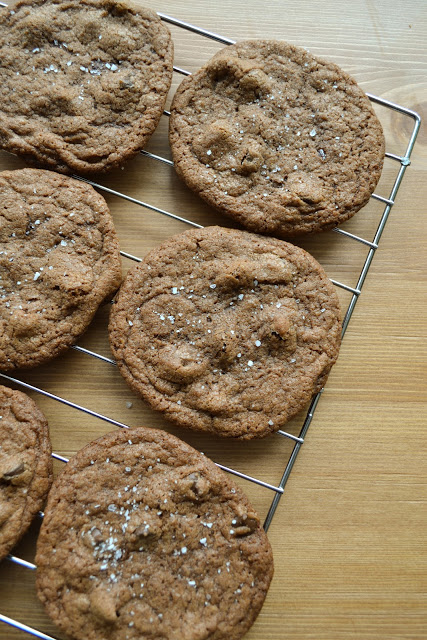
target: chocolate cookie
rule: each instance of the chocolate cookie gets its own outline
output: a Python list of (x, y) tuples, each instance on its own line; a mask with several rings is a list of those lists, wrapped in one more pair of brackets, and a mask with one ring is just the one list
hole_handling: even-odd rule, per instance
[(241, 490), (206, 457), (168, 433), (142, 427), (127, 431), (121, 430), (106, 435), (82, 449), (67, 466), (55, 482), (50, 493), (37, 546), (37, 592), (48, 613), (61, 630), (77, 640), (122, 640), (136, 638), (237, 640), (249, 629), (262, 607), (273, 573), (272, 551), (256, 514)]
[(0, 173), (0, 370), (32, 367), (55, 357), (76, 341), (88, 326), (100, 304), (115, 292), (121, 282), (121, 266), (118, 243), (111, 216), (105, 201), (91, 186), (62, 175), (38, 169), (25, 169)]
[(27, 530), (33, 518), (42, 507), (52, 481), (52, 470), (51, 447), (47, 420), (33, 401), (23, 393), (0, 386), (0, 560), (8, 554)]
[(384, 140), (381, 126), (366, 96), (351, 77), (334, 64), (317, 59), (303, 49), (273, 39), (241, 42), (223, 49), (195, 74), (184, 79), (176, 92), (171, 109), (170, 139), (176, 171), (186, 184), (210, 204), (251, 230), (284, 238), (332, 228), (346, 220), (366, 204), (380, 177), (384, 154)]
[(0, 146), (36, 164), (65, 173), (74, 172), (86, 174), (118, 167), (142, 148), (155, 129), (162, 114), (172, 76), (173, 48), (169, 31), (154, 12), (139, 6), (113, 0), (21, 0), (12, 8), (0, 8), (0, 81), (3, 89), (0, 110)]
[(281, 240), (259, 236), (244, 231), (210, 227), (201, 230), (192, 230), (173, 237), (146, 256), (145, 260), (129, 271), (112, 308), (110, 319), (110, 343), (120, 371), (130, 386), (170, 420), (185, 427), (243, 439), (265, 436), (277, 430), (306, 405), (313, 394), (321, 389), (338, 354), (341, 332), (339, 302), (333, 286), (316, 260), (303, 250)]

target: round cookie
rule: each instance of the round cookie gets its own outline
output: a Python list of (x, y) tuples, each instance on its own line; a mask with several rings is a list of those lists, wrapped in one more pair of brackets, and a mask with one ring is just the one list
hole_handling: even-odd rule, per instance
[(12, 8), (0, 8), (0, 80), (3, 90), (0, 112), (0, 147), (21, 156), (30, 163), (66, 173), (74, 172), (86, 174), (117, 168), (142, 149), (155, 129), (162, 114), (172, 77), (173, 47), (169, 30), (152, 10), (117, 0), (21, 0)]
[(41, 509), (52, 482), (52, 470), (51, 447), (47, 422), (45, 417), (33, 401), (24, 393), (0, 386), (0, 561), (10, 552), (26, 531), (37, 512)]
[(221, 50), (200, 70), (182, 81), (173, 99), (170, 121), (170, 140), (176, 171), (186, 184), (211, 205), (252, 231), (285, 238), (332, 228), (348, 219), (366, 204), (380, 177), (384, 155), (384, 140), (381, 126), (366, 96), (351, 77), (334, 64), (317, 59), (305, 50), (280, 41), (257, 40), (241, 42)]
[(63, 632), (79, 640), (130, 640), (139, 638), (237, 640), (249, 629), (262, 607), (273, 573), (273, 564), (271, 548), (257, 515), (240, 489), (205, 456), (166, 432), (141, 427), (107, 434), (79, 451), (55, 481), (50, 493), (37, 545), (37, 592), (48, 613)]
[(164, 413), (167, 418), (181, 426), (231, 437), (245, 439), (265, 436), (276, 431), (307, 404), (313, 394), (321, 389), (338, 354), (341, 332), (339, 301), (333, 286), (316, 260), (303, 250), (281, 240), (259, 236), (243, 231), (214, 227), (181, 233), (148, 254), (142, 262), (128, 272), (110, 313), (110, 344), (119, 369), (128, 384), (154, 408)]
[(121, 265), (118, 242), (110, 213), (105, 201), (91, 186), (63, 175), (36, 169), (0, 172), (0, 370), (34, 367), (58, 355), (75, 342), (88, 326), (100, 304), (115, 292), (121, 282)]

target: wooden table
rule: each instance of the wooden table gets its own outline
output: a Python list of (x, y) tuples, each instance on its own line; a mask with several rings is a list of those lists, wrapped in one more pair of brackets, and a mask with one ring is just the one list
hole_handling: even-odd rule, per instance
[[(347, 331), (339, 358), (319, 403), (309, 431), (268, 532), (275, 556), (275, 576), (262, 612), (246, 638), (250, 640), (358, 640), (425, 639), (427, 635), (426, 600), (425, 420), (426, 356), (426, 191), (427, 177), (426, 128), (421, 129), (415, 149)], [(156, 10), (234, 39), (270, 37), (285, 39), (337, 63), (353, 75), (366, 91), (424, 114), (427, 106), (427, 4), (422, 0), (287, 1), (219, 0), (146, 2)], [(19, 379), (133, 427), (142, 424), (175, 430), (131, 393), (113, 366), (73, 350), (49, 365), (18, 375)], [(122, 170), (101, 178), (97, 182), (202, 224), (230, 224), (188, 192), (167, 165), (139, 155)], [(181, 437), (218, 461), (276, 486), (294, 443), (280, 436), (248, 445), (182, 433)], [(124, 250), (140, 257), (167, 237), (187, 226), (114, 196), (107, 196)], [(33, 572), (6, 560), (0, 566), (0, 612), (59, 638), (35, 597)], [(113, 426), (35, 392), (30, 392), (49, 419), (54, 450), (66, 457)], [(300, 242), (320, 260), (331, 278), (355, 287), (369, 248), (332, 232)], [(175, 43), (175, 65), (193, 71), (222, 45), (179, 28), (171, 27)], [(378, 106), (390, 153), (403, 155), (414, 123), (412, 118)], [(372, 199), (365, 209), (343, 226), (348, 231), (372, 240), (385, 204)], [(108, 310), (103, 308), (80, 345), (109, 356), (106, 327)], [(249, 481), (238, 480), (264, 518), (274, 493)], [(165, 116), (147, 149), (168, 158), (167, 120)], [(377, 193), (387, 198), (400, 164), (388, 158)], [(33, 561), (37, 523), (15, 551), (17, 556)], [(0, 639), (28, 638), (27, 634), (0, 623)], [(22, 162), (4, 153), (0, 155), (0, 169), (22, 167)], [(291, 422), (287, 431), (298, 434), (304, 415)], [(347, 306), (352, 295), (340, 288), (343, 304)], [(174, 88), (181, 78), (174, 74)]]

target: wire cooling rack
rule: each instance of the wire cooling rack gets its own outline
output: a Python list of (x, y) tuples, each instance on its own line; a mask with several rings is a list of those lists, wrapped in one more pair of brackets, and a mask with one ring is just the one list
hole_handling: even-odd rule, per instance
[[(410, 163), (411, 156), (421, 122), (420, 116), (414, 111), (368, 93), (368, 99), (388, 110), (400, 113), (412, 125), (404, 130), (409, 131), (406, 148), (402, 155), (386, 152), (386, 157), (394, 161), (397, 168), (391, 188), (387, 197), (375, 193), (370, 197), (384, 205), (377, 227), (371, 240), (338, 228), (332, 230), (347, 240), (366, 246), (366, 252), (359, 275), (355, 283), (350, 284), (331, 279), (334, 285), (350, 293), (350, 299), (343, 321), (342, 336), (344, 337), (367, 276), (406, 170)], [(265, 531), (269, 528), (284, 491), (287, 482), (312, 421), (322, 393), (322, 390), (313, 397), (298, 435), (293, 434), (280, 430), (272, 437), (289, 439), (292, 445), (284, 461), (284, 470), (280, 481), (275, 485), (265, 481), (261, 478), (248, 475), (236, 469), (216, 463), (223, 470), (262, 487), (272, 495), (264, 525)], [(0, 372), (0, 379), (44, 396), (78, 411), (120, 428), (130, 428), (129, 425), (53, 394), (43, 389)], [(115, 196), (161, 215), (167, 216), (193, 227), (201, 228), (201, 225), (163, 209), (79, 176), (72, 176), (77, 179), (86, 182), (102, 192)], [(159, 12), (160, 18), (167, 23), (226, 45), (235, 43), (234, 41)], [(35, 637), (45, 640), (57, 640), (51, 636), (0, 613), (0, 621)], [(89, 357), (96, 358), (111, 366), (116, 364), (113, 360), (100, 354), (74, 344), (73, 349)], [(5, 560), (30, 570), (36, 570), (36, 565), (19, 557), (9, 554)], [(144, 150), (140, 153), (154, 162), (160, 162), (173, 167), (173, 162), (166, 158)], [(139, 262), (141, 258), (121, 250), (123, 258)], [(69, 460), (63, 456), (53, 452), (52, 457), (64, 464)], [(190, 75), (190, 71), (174, 66), (174, 72), (183, 75)], [(165, 110), (163, 115), (170, 116), (169, 112)], [(0, 7), (8, 6), (0, 2)]]

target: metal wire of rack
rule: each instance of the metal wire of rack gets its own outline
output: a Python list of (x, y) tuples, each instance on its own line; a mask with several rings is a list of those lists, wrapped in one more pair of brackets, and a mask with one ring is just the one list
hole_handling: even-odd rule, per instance
[[(376, 230), (371, 240), (353, 234), (336, 227), (334, 232), (354, 242), (365, 245), (368, 249), (356, 284), (351, 285), (331, 279), (332, 284), (352, 294), (343, 320), (342, 337), (344, 337), (367, 276), (406, 170), (411, 163), (411, 156), (421, 123), (421, 117), (414, 111), (371, 94), (367, 93), (368, 97), (372, 102), (399, 113), (413, 121), (412, 129), (403, 156), (387, 152), (386, 157), (396, 162), (398, 169), (388, 197), (372, 194), (372, 198), (383, 203), (384, 207)], [(216, 463), (218, 467), (245, 480), (256, 484), (273, 493), (273, 497), (264, 524), (264, 530), (268, 530), (285, 489), (288, 480), (315, 414), (322, 390), (313, 397), (298, 435), (279, 430), (275, 435), (293, 441), (293, 448), (285, 463), (285, 467), (279, 483), (275, 485), (232, 468)], [(129, 425), (53, 394), (45, 390), (0, 372), (0, 379), (50, 398), (71, 408), (120, 428), (131, 428)], [(184, 223), (192, 227), (203, 228), (199, 224), (153, 205), (74, 174), (74, 178), (87, 183), (100, 191), (120, 198), (146, 209)], [(159, 17), (164, 21), (175, 26), (227, 45), (235, 41), (159, 12)], [(53, 637), (0, 613), (0, 621), (37, 638), (44, 640), (58, 640)], [(98, 359), (110, 365), (116, 364), (112, 359), (74, 344), (73, 349), (87, 356)], [(10, 554), (5, 559), (29, 570), (36, 570), (36, 564)], [(173, 167), (173, 161), (142, 149), (141, 154), (153, 161), (160, 162)], [(129, 260), (140, 262), (140, 258), (122, 250), (121, 255)], [(63, 463), (69, 462), (67, 458), (56, 453), (52, 453), (53, 458)], [(174, 66), (174, 72), (183, 75), (191, 75), (184, 69)], [(0, 7), (7, 7), (7, 4), (0, 2)], [(170, 116), (169, 112), (165, 110), (163, 115)], [(41, 519), (44, 513), (38, 513)]]

